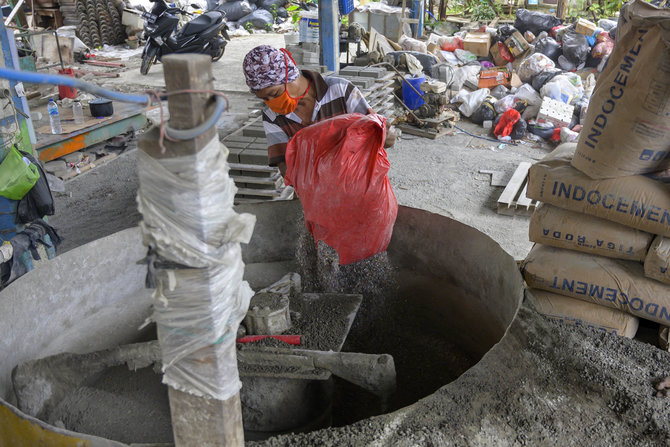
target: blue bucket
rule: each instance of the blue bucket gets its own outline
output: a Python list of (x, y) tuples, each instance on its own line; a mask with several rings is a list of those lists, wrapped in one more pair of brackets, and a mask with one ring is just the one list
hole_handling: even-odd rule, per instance
[(402, 82), (402, 89), (403, 101), (407, 107), (413, 110), (419, 107), (424, 104), (423, 97), (417, 94), (407, 83), (411, 84), (416, 90), (421, 91), (420, 87), (423, 82), (425, 82), (425, 76), (420, 76), (418, 77), (408, 77), (404, 79), (408, 82)]

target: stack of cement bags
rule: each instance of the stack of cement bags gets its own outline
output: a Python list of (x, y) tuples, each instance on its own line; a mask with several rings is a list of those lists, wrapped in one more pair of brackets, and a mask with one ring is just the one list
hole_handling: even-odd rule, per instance
[(639, 317), (670, 326), (670, 143), (670, 11), (635, 2), (622, 7), (616, 44), (608, 65), (597, 82), (579, 141), (562, 145), (530, 169), (527, 196), (544, 203), (531, 218), (530, 239), (537, 243), (523, 263), (524, 276), (534, 295), (540, 311), (548, 315), (578, 324), (585, 324), (630, 337), (635, 335)]

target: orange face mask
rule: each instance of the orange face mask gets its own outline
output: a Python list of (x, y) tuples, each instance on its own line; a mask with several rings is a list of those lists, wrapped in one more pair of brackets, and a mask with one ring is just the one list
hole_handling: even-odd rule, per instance
[[(297, 107), (299, 100), (306, 96), (312, 83), (308, 81), (308, 86), (304, 94), (296, 98), (289, 96), (287, 82), (285, 81), (285, 89), (283, 93), (277, 97), (263, 102), (274, 112), (281, 115), (287, 115), (293, 112)], [(286, 60), (286, 73), (285, 80), (288, 78), (288, 60)], [(283, 48), (282, 51), (287, 59), (286, 51)]]

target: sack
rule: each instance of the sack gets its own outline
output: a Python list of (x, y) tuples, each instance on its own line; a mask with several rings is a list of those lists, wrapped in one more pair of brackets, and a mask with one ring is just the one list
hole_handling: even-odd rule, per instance
[(30, 160), (39, 170), (40, 176), (33, 187), (21, 200), (18, 205), (17, 214), (18, 221), (22, 223), (28, 223), (38, 219), (42, 219), (45, 216), (50, 216), (55, 214), (55, 209), (53, 197), (51, 191), (46, 175), (38, 161), (31, 155), (27, 153), (21, 152), (22, 155)]
[(316, 242), (322, 241), (337, 251), (341, 264), (348, 264), (362, 260), (386, 250), (391, 238), (398, 209), (398, 205), (387, 174), (390, 166), (383, 144), (386, 136), (386, 119), (379, 115), (344, 114), (314, 124), (301, 130), (289, 141), (286, 152), (287, 169), (285, 178), (286, 184), (294, 187), (303, 207), (306, 225)]
[(536, 244), (523, 262), (521, 267), (524, 278), (529, 287), (543, 290), (617, 309), (630, 314), (666, 325), (670, 324), (670, 286), (645, 277), (642, 265), (639, 262), (613, 259), (545, 246)]
[(537, 289), (527, 290), (533, 299), (537, 311), (549, 318), (568, 324), (580, 327), (587, 327), (630, 338), (634, 337), (639, 326), (639, 319), (624, 312), (550, 292)]
[(413, 38), (407, 36), (403, 34), (398, 41), (398, 43), (404, 50), (409, 51), (413, 51), (423, 53), (427, 53), (427, 47), (426, 43)]
[(232, 21), (236, 21), (249, 14), (252, 13), (252, 8), (248, 1), (242, 0), (243, 1), (238, 1), (226, 3), (221, 4), (218, 8), (226, 13), (226, 19)]
[(599, 77), (590, 102), (572, 165), (593, 178), (613, 178), (657, 171), (670, 167), (670, 63), (670, 9), (660, 9), (640, 0), (636, 0), (622, 6), (617, 40), (606, 67)]
[(554, 62), (548, 57), (540, 53), (536, 53), (529, 56), (522, 61), (517, 70), (517, 73), (522, 82), (528, 83), (538, 74), (546, 70), (551, 70), (555, 68)]
[(459, 110), (463, 115), (469, 118), (484, 101), (489, 96), (490, 90), (487, 88), (483, 88), (470, 93), (466, 90), (460, 90), (456, 96), (452, 98), (451, 103), (461, 103)]
[(653, 241), (644, 262), (644, 272), (645, 276), (662, 282), (670, 285), (670, 239), (660, 236), (656, 236)]
[(644, 259), (653, 237), (651, 234), (599, 218), (559, 208), (545, 203), (536, 209), (530, 219), (529, 232), (530, 241), (550, 246), (578, 251), (607, 257), (640, 261)]
[(5, 159), (0, 163), (0, 195), (9, 199), (16, 200), (21, 200), (35, 184), (40, 175), (39, 171), (36, 165), (30, 162), (26, 162), (22, 154), (13, 146), (8, 149)]
[(521, 8), (516, 10), (516, 19), (513, 26), (522, 33), (529, 31), (536, 35), (543, 31), (550, 32), (555, 27), (561, 25), (562, 21), (553, 15), (536, 12)]
[(527, 197), (563, 208), (598, 217), (654, 234), (659, 234), (670, 237), (670, 185), (642, 176), (631, 176), (615, 179), (593, 180), (570, 165), (577, 143), (567, 143), (559, 146), (551, 153), (530, 168), (527, 192)]

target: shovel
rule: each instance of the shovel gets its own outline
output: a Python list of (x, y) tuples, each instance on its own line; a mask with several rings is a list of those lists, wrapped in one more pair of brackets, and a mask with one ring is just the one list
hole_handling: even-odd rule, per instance
[(393, 357), (387, 354), (371, 354), (291, 349), (293, 350), (278, 350), (270, 352), (248, 351), (238, 351), (238, 361), (251, 365), (267, 366), (296, 367), (306, 369), (312, 369), (321, 368), (329, 371), (334, 375), (363, 388), (381, 397), (387, 397), (395, 391), (396, 383), (396, 375)]

